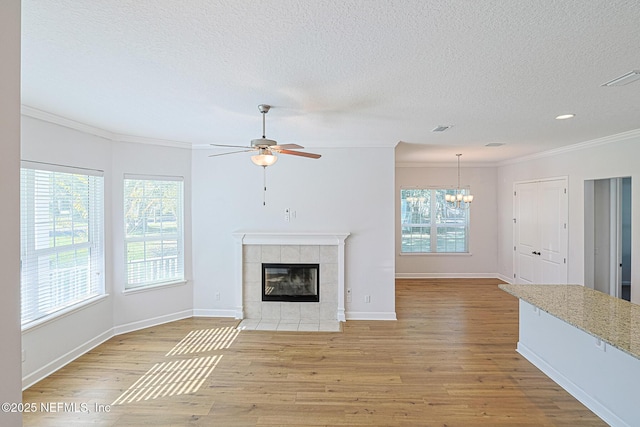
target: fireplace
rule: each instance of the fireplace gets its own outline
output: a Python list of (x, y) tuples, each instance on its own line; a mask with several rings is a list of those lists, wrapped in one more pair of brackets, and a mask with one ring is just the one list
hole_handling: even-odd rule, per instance
[[(235, 318), (264, 321), (310, 323), (308, 322), (345, 321), (345, 273), (344, 268), (346, 240), (350, 233), (280, 233), (258, 232), (239, 232), (234, 234), (236, 241), (237, 278)], [(318, 279), (318, 303), (282, 301), (262, 301), (262, 263), (319, 264)]]
[(262, 263), (262, 301), (306, 302), (319, 302), (320, 291), (319, 287), (320, 283), (319, 276), (319, 264), (304, 264)]

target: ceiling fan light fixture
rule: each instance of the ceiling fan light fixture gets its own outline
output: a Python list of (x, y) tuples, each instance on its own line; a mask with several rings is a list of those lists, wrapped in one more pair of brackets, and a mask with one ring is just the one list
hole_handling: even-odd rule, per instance
[(251, 156), (251, 158), (252, 162), (256, 165), (265, 167), (270, 166), (276, 163), (277, 161), (277, 156), (276, 156), (272, 154), (257, 154), (259, 155), (255, 155)]

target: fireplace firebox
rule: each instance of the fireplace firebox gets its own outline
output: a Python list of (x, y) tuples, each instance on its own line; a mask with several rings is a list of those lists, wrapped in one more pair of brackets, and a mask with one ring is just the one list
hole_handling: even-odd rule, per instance
[(262, 263), (262, 301), (308, 302), (319, 302), (319, 264), (286, 264)]

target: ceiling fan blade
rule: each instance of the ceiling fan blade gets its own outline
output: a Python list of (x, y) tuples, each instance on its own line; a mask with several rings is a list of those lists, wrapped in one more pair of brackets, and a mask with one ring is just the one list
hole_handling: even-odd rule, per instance
[(275, 150), (290, 149), (303, 149), (304, 147), (297, 144), (285, 144), (281, 145), (271, 146), (271, 148)]
[(227, 155), (246, 152), (257, 151), (253, 149), (245, 149), (247, 150), (233, 151), (224, 153), (216, 154), (209, 155), (208, 157), (214, 157)]
[(254, 147), (244, 146), (233, 145), (217, 144), (210, 144), (211, 146), (220, 147), (240, 148), (243, 148), (250, 149)]
[(310, 158), (317, 159), (321, 157), (321, 155), (312, 153), (295, 151), (288, 150), (284, 149), (285, 150), (278, 150), (279, 153), (293, 155)]

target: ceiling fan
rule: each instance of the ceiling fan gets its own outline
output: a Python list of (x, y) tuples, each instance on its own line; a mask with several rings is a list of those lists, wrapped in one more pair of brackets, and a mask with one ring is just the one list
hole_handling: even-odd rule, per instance
[(210, 145), (218, 147), (241, 148), (242, 150), (210, 155), (209, 157), (215, 157), (244, 152), (250, 152), (254, 151), (259, 153), (251, 157), (252, 162), (257, 165), (265, 168), (272, 165), (277, 161), (277, 156), (273, 153), (293, 155), (315, 159), (319, 159), (322, 155), (294, 150), (304, 149), (299, 144), (286, 144), (280, 145), (274, 140), (266, 138), (265, 133), (265, 116), (269, 111), (272, 106), (265, 104), (261, 104), (257, 106), (262, 116), (262, 137), (260, 138), (251, 140), (251, 146), (242, 146), (218, 144), (212, 144)]

